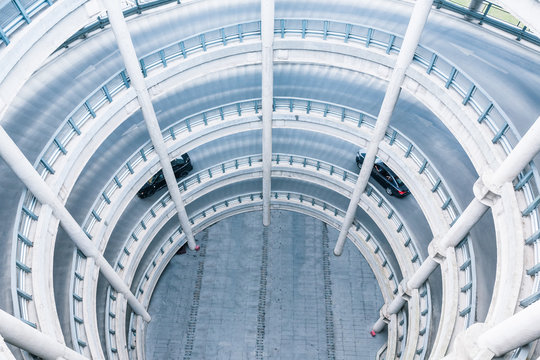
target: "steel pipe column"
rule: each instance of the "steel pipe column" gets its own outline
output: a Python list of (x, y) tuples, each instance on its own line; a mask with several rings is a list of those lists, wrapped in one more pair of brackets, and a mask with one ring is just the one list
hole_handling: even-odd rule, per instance
[(137, 314), (142, 316), (146, 322), (152, 319), (143, 306), (131, 292), (129, 288), (118, 275), (88, 237), (80, 226), (49, 187), (47, 185), (21, 151), (5, 131), (0, 125), (0, 155), (8, 165), (35, 197), (43, 204), (49, 205), (63, 228), (75, 244), (82, 252), (85, 256), (94, 258), (96, 264), (104, 276), (114, 289), (125, 296), (128, 302)]
[[(489, 208), (486, 199), (497, 195), (503, 184), (511, 182), (534, 157), (540, 150), (540, 118), (538, 118), (525, 135), (493, 174), (488, 173), (480, 178), (475, 185), (475, 197), (447, 233), (439, 240), (432, 240), (429, 245), (430, 255), (409, 280), (405, 284), (403, 291), (417, 289), (424, 283), (439, 264), (435, 259), (436, 253), (442, 254), (448, 247), (456, 247)], [(393, 314), (397, 313), (406, 302), (401, 291), (387, 307), (387, 313), (374, 324), (373, 331), (378, 332), (383, 331), (385, 324), (384, 319)], [(528, 332), (540, 335), (540, 322), (536, 322), (536, 326)], [(524, 326), (523, 331), (530, 329)]]
[(133, 43), (118, 0), (111, 0), (109, 1), (102, 1), (102, 5), (107, 11), (112, 30), (115, 35), (119, 49), (132, 85), (136, 93), (143, 115), (144, 120), (153, 145), (162, 167), (165, 180), (172, 199), (175, 205), (180, 223), (187, 240), (190, 250), (199, 250), (199, 246), (196, 245), (191, 226), (185, 207), (169, 157), (168, 153), (150, 97), (147, 86), (141, 71)]
[(262, 99), (261, 103), (262, 109), (262, 171), (263, 216), (263, 225), (266, 226), (270, 225), (271, 180), (272, 148), (272, 126), (273, 104), (273, 51), (274, 29), (274, 0), (261, 0), (261, 27), (262, 49)]
[(45, 359), (58, 360), (56, 359), (77, 360), (86, 360), (87, 358), (73, 350), (63, 344), (59, 343), (53, 338), (44, 334), (4, 311), (0, 309), (0, 333), (6, 342), (10, 343), (30, 353)]
[(427, 20), (432, 4), (433, 0), (418, 0), (415, 4), (393, 72), (378, 115), (372, 138), (368, 145), (365, 158), (356, 183), (353, 192), (334, 251), (335, 256), (340, 256), (351, 225), (354, 219), (359, 201), (367, 185), (375, 160), (378, 150), (379, 144), (383, 139), (387, 129), (401, 90), (407, 68), (411, 63), (422, 32)]

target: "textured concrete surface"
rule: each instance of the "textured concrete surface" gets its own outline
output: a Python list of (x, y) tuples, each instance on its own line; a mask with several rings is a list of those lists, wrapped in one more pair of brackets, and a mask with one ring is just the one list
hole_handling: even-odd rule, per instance
[(347, 247), (342, 257), (334, 257), (331, 251), (337, 232), (315, 219), (299, 214), (276, 210), (272, 215), (272, 225), (265, 230), (262, 225), (260, 212), (243, 214), (222, 221), (197, 236), (203, 248), (200, 252), (175, 256), (165, 271), (156, 288), (149, 309), (153, 319), (147, 330), (146, 359), (372, 359), (386, 340), (384, 333), (372, 339), (369, 335), (370, 327), (377, 317), (382, 298), (374, 276), (367, 264), (355, 248)]

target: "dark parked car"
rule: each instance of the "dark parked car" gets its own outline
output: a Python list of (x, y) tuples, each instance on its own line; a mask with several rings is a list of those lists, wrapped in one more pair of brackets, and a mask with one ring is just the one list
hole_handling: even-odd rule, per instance
[[(143, 187), (139, 190), (137, 194), (140, 198), (144, 198), (148, 197), (152, 195), (157, 191), (161, 189), (166, 186), (166, 182), (164, 178), (163, 171), (159, 170), (154, 176), (145, 183)], [(175, 176), (177, 179), (185, 177), (193, 168), (188, 154), (183, 154), (180, 158), (174, 159), (171, 163)]]
[[(387, 194), (392, 195), (399, 197), (403, 197), (409, 194), (410, 192), (406, 186), (396, 174), (383, 162), (378, 158), (376, 158), (374, 166), (371, 173), (372, 177), (382, 186), (384, 187)], [(358, 167), (361, 168), (365, 157), (365, 153), (359, 151), (356, 156), (356, 162)]]

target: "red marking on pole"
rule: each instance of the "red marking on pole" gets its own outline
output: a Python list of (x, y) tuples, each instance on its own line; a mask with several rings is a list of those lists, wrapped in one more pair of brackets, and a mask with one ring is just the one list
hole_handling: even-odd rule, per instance
[(376, 336), (376, 332), (373, 330), (372, 329), (370, 333), (372, 337), (375, 337)]
[(198, 244), (195, 248), (195, 251), (199, 251), (200, 250), (200, 246)]

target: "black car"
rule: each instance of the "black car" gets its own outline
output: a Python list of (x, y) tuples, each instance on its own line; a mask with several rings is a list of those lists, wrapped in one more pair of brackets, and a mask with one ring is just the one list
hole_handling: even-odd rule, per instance
[[(387, 194), (392, 195), (399, 197), (403, 197), (409, 194), (411, 192), (409, 190), (399, 177), (385, 164), (378, 158), (376, 158), (374, 166), (371, 173), (372, 176), (380, 185), (384, 187)], [(356, 156), (356, 161), (358, 168), (361, 168), (365, 157), (365, 153), (359, 151)]]
[[(144, 198), (148, 197), (152, 195), (157, 191), (161, 189), (166, 186), (166, 182), (164, 178), (163, 171), (159, 170), (154, 176), (145, 183), (143, 187), (139, 190), (137, 194), (140, 198)], [(174, 159), (171, 163), (175, 176), (177, 179), (185, 177), (193, 168), (188, 154), (183, 154), (180, 158)]]

